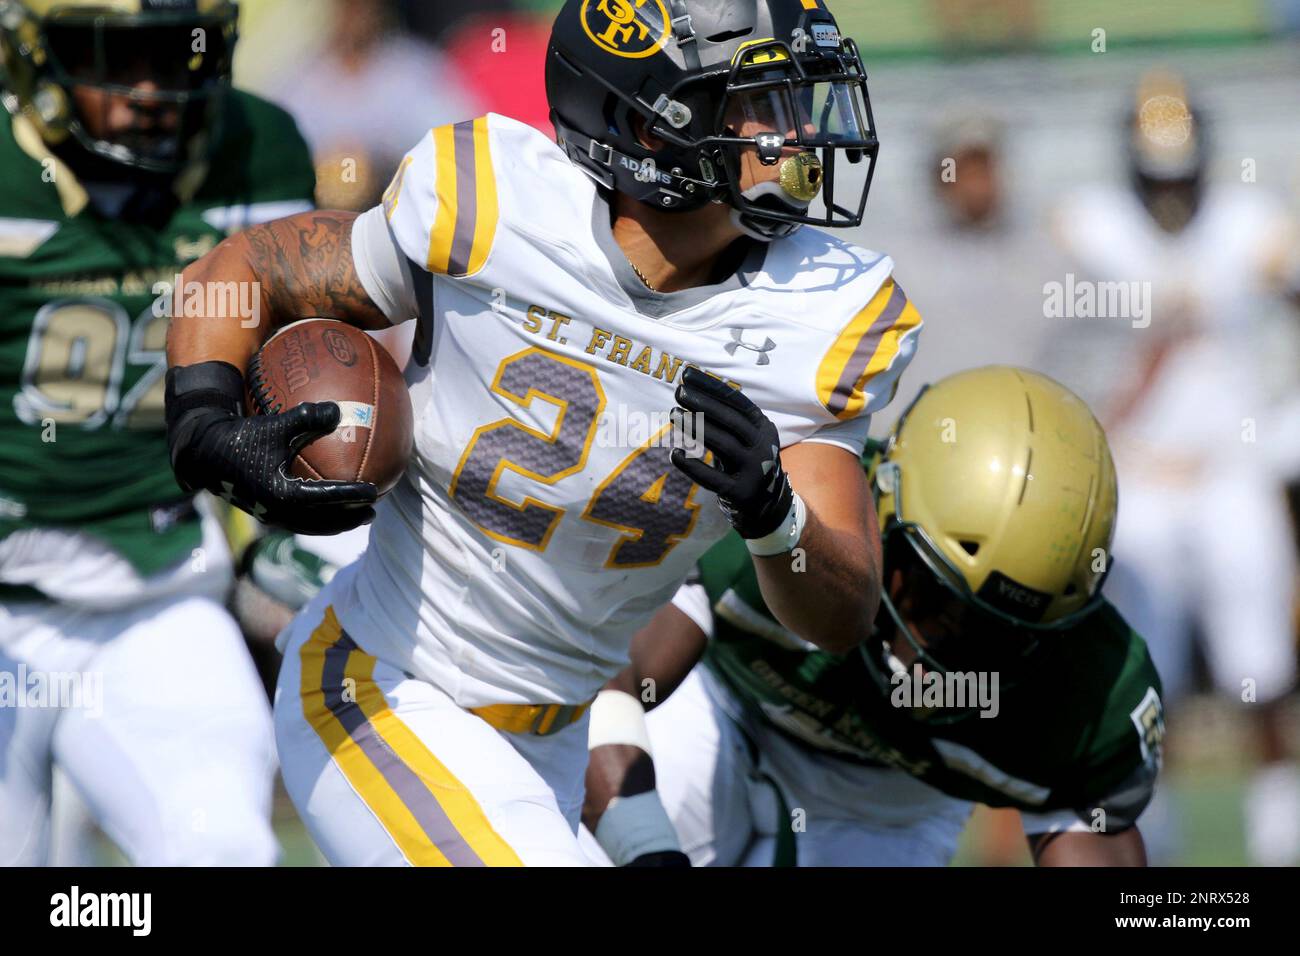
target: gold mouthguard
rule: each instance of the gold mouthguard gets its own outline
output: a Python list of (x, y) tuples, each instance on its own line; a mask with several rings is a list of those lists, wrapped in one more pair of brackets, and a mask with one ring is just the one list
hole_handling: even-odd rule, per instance
[(802, 152), (783, 160), (780, 171), (780, 182), (782, 187), (791, 197), (804, 202), (810, 202), (820, 194), (824, 180), (822, 163), (813, 152)]

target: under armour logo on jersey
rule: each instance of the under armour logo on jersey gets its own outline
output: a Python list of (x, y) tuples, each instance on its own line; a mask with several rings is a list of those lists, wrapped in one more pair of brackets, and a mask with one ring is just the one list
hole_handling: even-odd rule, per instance
[(771, 338), (765, 337), (763, 345), (754, 345), (744, 341), (744, 330), (737, 328), (730, 329), (733, 341), (724, 345), (724, 347), (728, 354), (732, 356), (741, 348), (758, 353), (757, 364), (761, 366), (770, 364), (770, 358), (768, 354), (778, 346)]

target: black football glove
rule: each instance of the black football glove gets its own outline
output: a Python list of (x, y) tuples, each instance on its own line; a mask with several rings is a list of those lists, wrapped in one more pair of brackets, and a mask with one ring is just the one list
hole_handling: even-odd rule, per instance
[(349, 530), (373, 520), (377, 488), (371, 483), (305, 480), (290, 476), (285, 469), (299, 451), (314, 439), (332, 432), (339, 422), (339, 407), (333, 402), (301, 404), (283, 414), (242, 417), (244, 382), (237, 368), (225, 362), (212, 361), (169, 369), (166, 376), (165, 409), (171, 464), (181, 488), (190, 493), (204, 488), (267, 523), (305, 534), (326, 535)]
[(699, 486), (715, 493), (728, 520), (744, 539), (762, 538), (777, 530), (788, 516), (793, 502), (793, 491), (780, 459), (780, 444), (777, 428), (754, 402), (729, 385), (695, 367), (687, 367), (675, 394), (680, 407), (671, 413), (679, 420), (684, 414), (695, 414), (696, 432), (706, 449), (713, 453), (715, 464), (711, 465), (702, 458), (689, 458), (682, 447), (672, 449), (671, 462)]

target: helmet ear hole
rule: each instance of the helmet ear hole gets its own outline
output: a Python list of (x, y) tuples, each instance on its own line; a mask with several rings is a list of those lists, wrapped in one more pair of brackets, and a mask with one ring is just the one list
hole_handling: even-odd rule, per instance
[(747, 36), (753, 33), (753, 27), (747, 28), (720, 32), (707, 37), (707, 40), (712, 43), (725, 43), (729, 41)]
[(975, 557), (980, 549), (980, 542), (969, 540), (963, 540), (959, 542), (960, 547), (971, 557)]
[(636, 141), (638, 146), (647, 151), (654, 153), (664, 148), (665, 142), (653, 131), (654, 121), (646, 118), (633, 110), (629, 110), (626, 115), (627, 129), (630, 134)]

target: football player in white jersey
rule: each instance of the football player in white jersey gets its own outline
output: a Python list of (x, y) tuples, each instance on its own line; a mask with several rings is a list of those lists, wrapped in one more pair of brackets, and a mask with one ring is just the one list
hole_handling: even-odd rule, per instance
[[(879, 535), (859, 461), (871, 415), (890, 401), (919, 336), (920, 317), (891, 277), (892, 260), (802, 226), (853, 227), (861, 222), (877, 147), (861, 58), (821, 0), (569, 0), (557, 17), (547, 61), (547, 87), (560, 144), (497, 114), (433, 130), (403, 160), (382, 205), (358, 216), (321, 213), (288, 218), (224, 244), (186, 273), (186, 281), (260, 282), (264, 304), (260, 328), (179, 315), (171, 327), (167, 400), (174, 466), (183, 486), (215, 488), (273, 524), (322, 533), (374, 519), (365, 557), (339, 573), (279, 637), (285, 656), (276, 699), (277, 736), (287, 789), (326, 857), (340, 864), (543, 865), (585, 863), (576, 838), (587, 755), (587, 706), (626, 661), (631, 637), (672, 595), (700, 555), (733, 526), (749, 542), (766, 600), (784, 624), (826, 649), (848, 650), (874, 615), (880, 595)], [(315, 315), (375, 328), (414, 319), (418, 329), (406, 374), (415, 410), (415, 451), (403, 482), (376, 507), (373, 485), (288, 479), (282, 468), (294, 448), (337, 424), (334, 404), (303, 405), (277, 417), (241, 418), (242, 369), (274, 328)]]
[[(1123, 495), (1116, 535), (1116, 565), (1108, 586), (1111, 599), (1148, 640), (1173, 708), (1187, 694), (1191, 679), (1193, 622), (1201, 626), (1210, 673), (1225, 698), (1246, 702), (1264, 763), (1253, 779), (1246, 802), (1247, 844), (1252, 861), (1279, 866), (1300, 860), (1300, 771), (1287, 755), (1280, 706), (1296, 678), (1293, 607), (1296, 561), (1281, 477), (1268, 457), (1282, 427), (1265, 384), (1266, 351), (1262, 319), (1296, 286), (1294, 230), (1280, 202), (1269, 200), (1264, 186), (1208, 182), (1209, 143), (1204, 116), (1177, 75), (1157, 70), (1142, 79), (1126, 128), (1132, 188), (1095, 186), (1068, 199), (1058, 218), (1058, 232), (1082, 279), (1145, 283), (1151, 304), (1147, 318), (1106, 331), (1119, 348), (1090, 386), (1106, 392), (1099, 412), (1111, 436)], [(1150, 826), (1154, 859), (1175, 851), (1172, 827)], [(1095, 324), (1082, 333), (1099, 349), (1104, 331)], [(1166, 815), (1167, 789), (1153, 809), (1153, 820)], [(1205, 523), (1206, 501), (1223, 520)]]

